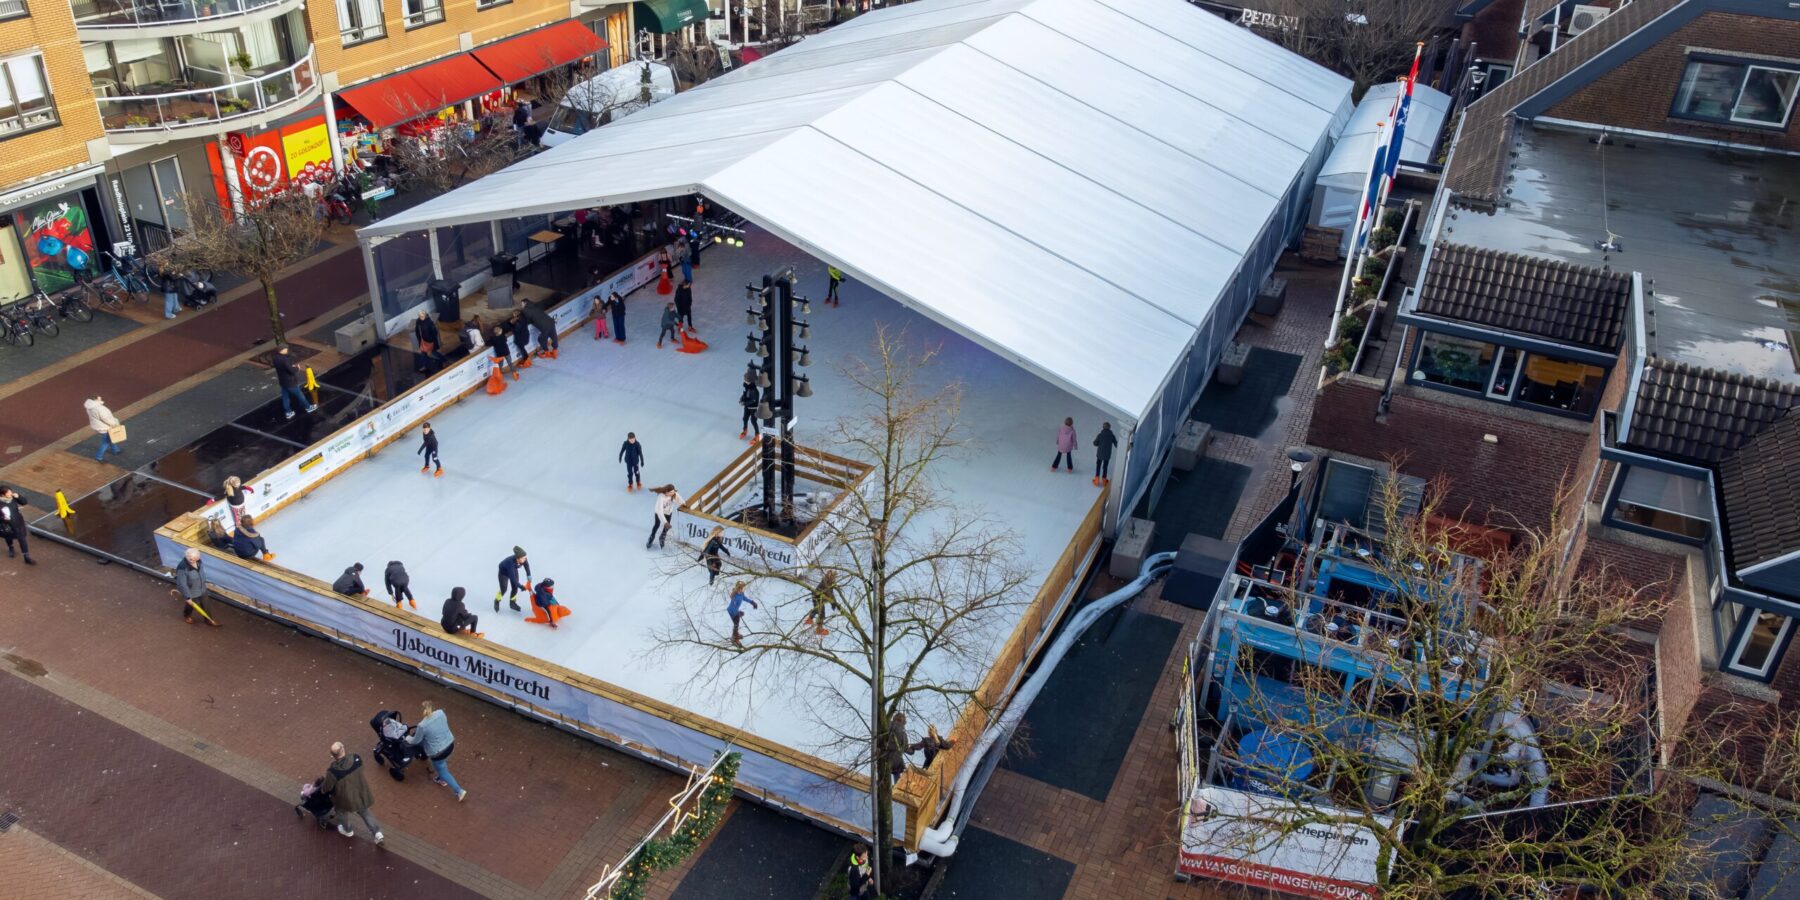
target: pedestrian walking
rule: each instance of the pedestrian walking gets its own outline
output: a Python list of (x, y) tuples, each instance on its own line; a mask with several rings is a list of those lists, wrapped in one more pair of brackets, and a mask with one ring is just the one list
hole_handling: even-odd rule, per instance
[[(29, 530), (20, 507), (30, 503), (9, 486), (0, 486), (0, 536), (6, 544), (8, 557), (12, 558), (19, 554), (23, 555), (24, 562), (28, 565), (36, 565), (29, 552)], [(15, 542), (18, 548), (15, 553)]]
[(349, 596), (366, 596), (370, 593), (362, 581), (361, 574), (364, 568), (362, 563), (356, 562), (344, 570), (333, 583), (332, 587), (335, 592)]
[(385, 839), (379, 823), (372, 813), (373, 796), (362, 771), (362, 761), (359, 755), (348, 752), (341, 742), (334, 742), (330, 748), (331, 761), (321, 782), (321, 790), (330, 796), (338, 818), (337, 829), (340, 834), (354, 838), (355, 832), (348, 822), (349, 816), (354, 815), (361, 819), (372, 833), (374, 842), (379, 846)]
[(848, 889), (847, 900), (874, 900), (874, 885), (873, 874), (869, 859), (870, 849), (865, 845), (859, 844), (851, 852), (846, 873), (846, 878)]
[(676, 310), (678, 322), (686, 327), (689, 332), (698, 333), (692, 317), (693, 297), (692, 286), (690, 281), (684, 279), (677, 288), (674, 297), (674, 306)]
[[(498, 566), (498, 578), (499, 586), (494, 603), (495, 612), (499, 611), (500, 602), (505, 599), (513, 611), (522, 611), (515, 599), (521, 590), (530, 591), (529, 583), (531, 571), (526, 552), (520, 546), (514, 546), (510, 555), (501, 560)], [(523, 583), (520, 578), (522, 571), (524, 575)]]
[(254, 493), (254, 489), (242, 483), (241, 479), (236, 476), (228, 476), (223, 483), (224, 498), (228, 505), (234, 528), (244, 515), (247, 495)]
[(285, 419), (294, 418), (294, 404), (298, 404), (307, 413), (315, 412), (318, 406), (309, 401), (301, 389), (301, 375), (286, 344), (277, 349), (270, 359), (275, 371)]
[(421, 434), (422, 442), (417, 452), (423, 456), (422, 474), (436, 466), (434, 477), (441, 477), (443, 473), (439, 451), (439, 440), (434, 430), (429, 422), (424, 422), (422, 426)]
[(813, 626), (816, 635), (823, 636), (830, 632), (825, 626), (828, 607), (837, 609), (840, 605), (837, 592), (838, 573), (834, 570), (827, 570), (816, 587), (812, 590), (812, 603), (811, 612), (803, 619), (803, 624)]
[(828, 266), (828, 289), (824, 303), (833, 306), (841, 306), (839, 295), (840, 286), (845, 277), (842, 271), (833, 266)]
[(673, 511), (681, 505), (682, 499), (671, 483), (650, 489), (657, 497), (653, 512), (653, 522), (649, 537), (646, 543), (646, 550), (654, 545), (660, 547), (666, 545), (666, 537), (672, 526)]
[(656, 347), (662, 348), (665, 337), (671, 341), (677, 341), (676, 329), (680, 319), (680, 315), (674, 302), (670, 302), (666, 304), (661, 317), (661, 329), (658, 336)]
[(180, 272), (166, 261), (153, 259), (147, 270), (152, 285), (163, 294), (164, 306), (164, 319), (176, 319), (180, 306), (179, 294), (180, 286)]
[[(732, 625), (731, 641), (736, 646), (741, 647), (741, 622), (744, 615), (743, 607), (747, 604), (752, 608), (760, 608), (758, 602), (748, 597), (745, 591), (749, 582), (739, 581), (734, 585), (727, 609)], [(723, 530), (715, 527), (715, 534)], [(718, 571), (715, 567), (714, 574)]]
[(416, 372), (434, 372), (443, 359), (439, 326), (425, 310), (420, 310), (414, 323), (414, 333), (420, 359)]
[(729, 556), (733, 555), (726, 545), (723, 526), (714, 526), (697, 559), (704, 564), (709, 572), (709, 585), (715, 581), (722, 568), (722, 556)]
[(182, 561), (176, 567), (173, 573), (175, 587), (170, 591), (172, 595), (182, 600), (182, 613), (187, 624), (196, 624), (194, 616), (197, 612), (210, 626), (219, 627), (219, 623), (214, 620), (205, 604), (208, 586), (203, 569), (202, 557), (198, 549), (190, 548), (185, 551)]
[(85, 401), (84, 406), (88, 416), (90, 428), (102, 437), (101, 444), (95, 458), (96, 462), (103, 460), (108, 450), (118, 453), (123, 452), (119, 445), (126, 439), (126, 430), (110, 409), (104, 403), (101, 397), (96, 396)]
[(1067, 418), (1059, 429), (1056, 440), (1057, 455), (1053, 459), (1051, 471), (1057, 471), (1066, 458), (1068, 466), (1068, 471), (1072, 474), (1074, 470), (1073, 457), (1073, 451), (1076, 445), (1076, 437), (1072, 418)]
[(627, 438), (622, 444), (618, 459), (625, 464), (627, 471), (627, 486), (628, 492), (641, 488), (640, 471), (644, 461), (644, 453), (643, 446), (636, 438), (634, 432), (628, 432)]
[(1109, 483), (1110, 463), (1113, 452), (1118, 442), (1116, 435), (1112, 430), (1110, 422), (1103, 422), (1101, 429), (1092, 443), (1096, 450), (1096, 466), (1093, 484), (1098, 487)]
[(626, 343), (626, 331), (625, 324), (626, 304), (624, 296), (615, 291), (610, 294), (608, 301), (611, 313), (613, 338), (615, 343), (622, 344)]
[(383, 579), (386, 592), (399, 610), (404, 602), (416, 611), (417, 605), (410, 588), (410, 577), (401, 561), (392, 560), (387, 565), (384, 571)]
[(259, 557), (265, 562), (274, 560), (275, 554), (269, 551), (265, 540), (255, 527), (255, 521), (251, 515), (245, 513), (237, 524), (232, 537), (232, 549), (238, 557), (248, 560), (253, 560)]
[(451, 790), (461, 803), (469, 793), (460, 786), (448, 768), (447, 760), (454, 751), (455, 741), (447, 721), (447, 714), (429, 701), (422, 701), (421, 706), (422, 717), (413, 727), (412, 732), (407, 739), (408, 743), (419, 747), (430, 762), (435, 773), (434, 782)]
[(761, 401), (761, 395), (751, 372), (746, 372), (739, 400), (742, 411), (739, 439), (745, 439), (757, 424), (757, 414)]
[(453, 588), (451, 596), (442, 605), (440, 623), (446, 633), (454, 635), (461, 634), (480, 639), (485, 635), (478, 631), (478, 617), (468, 611), (465, 601), (466, 589), (460, 586)]

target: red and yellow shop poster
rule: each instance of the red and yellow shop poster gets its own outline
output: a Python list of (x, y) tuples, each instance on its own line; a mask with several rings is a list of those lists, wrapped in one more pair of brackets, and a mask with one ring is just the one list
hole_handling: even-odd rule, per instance
[(301, 181), (326, 181), (331, 171), (330, 135), (322, 116), (308, 122), (282, 129), (281, 139), (289, 177)]
[(38, 288), (48, 293), (54, 293), (74, 285), (77, 272), (86, 272), (92, 267), (95, 247), (94, 234), (78, 194), (38, 204), (21, 213), (15, 214), (30, 267)]

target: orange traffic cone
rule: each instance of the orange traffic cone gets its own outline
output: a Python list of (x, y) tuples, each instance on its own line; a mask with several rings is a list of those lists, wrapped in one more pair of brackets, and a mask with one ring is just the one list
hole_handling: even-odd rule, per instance
[(498, 395), (507, 388), (503, 376), (502, 361), (497, 357), (492, 359), (492, 363), (485, 391), (490, 395)]

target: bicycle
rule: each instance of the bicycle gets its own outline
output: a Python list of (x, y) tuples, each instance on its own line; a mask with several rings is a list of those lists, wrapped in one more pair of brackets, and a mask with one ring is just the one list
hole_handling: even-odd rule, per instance
[(126, 292), (141, 300), (147, 300), (152, 288), (151, 282), (143, 267), (143, 263), (134, 256), (118, 257), (108, 251), (102, 251), (109, 264), (109, 272), (99, 280), (115, 283)]
[(35, 343), (35, 338), (29, 318), (20, 311), (16, 303), (0, 309), (0, 334), (9, 344), (31, 346)]
[(92, 298), (88, 305), (102, 305), (109, 309), (117, 310), (123, 307), (128, 290), (117, 278), (116, 273), (108, 273), (104, 275), (79, 280), (77, 286), (80, 294)]
[(57, 320), (58, 316), (53, 314), (57, 308), (51, 304), (48, 298), (42, 291), (38, 291), (31, 300), (21, 301), (22, 313), (27, 317), (34, 331), (43, 333), (45, 336), (53, 338), (60, 334), (60, 326)]
[[(61, 317), (71, 319), (79, 323), (89, 323), (94, 317), (94, 313), (90, 305), (82, 299), (82, 292), (75, 289), (69, 289), (59, 294), (55, 300), (57, 312)], [(37, 296), (39, 306), (49, 305), (52, 300), (40, 291)]]

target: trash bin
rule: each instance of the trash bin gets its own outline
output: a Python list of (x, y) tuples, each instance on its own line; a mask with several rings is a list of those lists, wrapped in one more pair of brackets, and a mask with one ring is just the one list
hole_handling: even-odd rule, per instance
[(428, 295), (433, 304), (437, 320), (441, 323), (455, 322), (460, 320), (459, 300), (457, 288), (443, 279), (435, 279), (428, 284)]
[(506, 253), (492, 255), (489, 260), (491, 274), (495, 276), (510, 275), (516, 271), (516, 261), (514, 256)]

